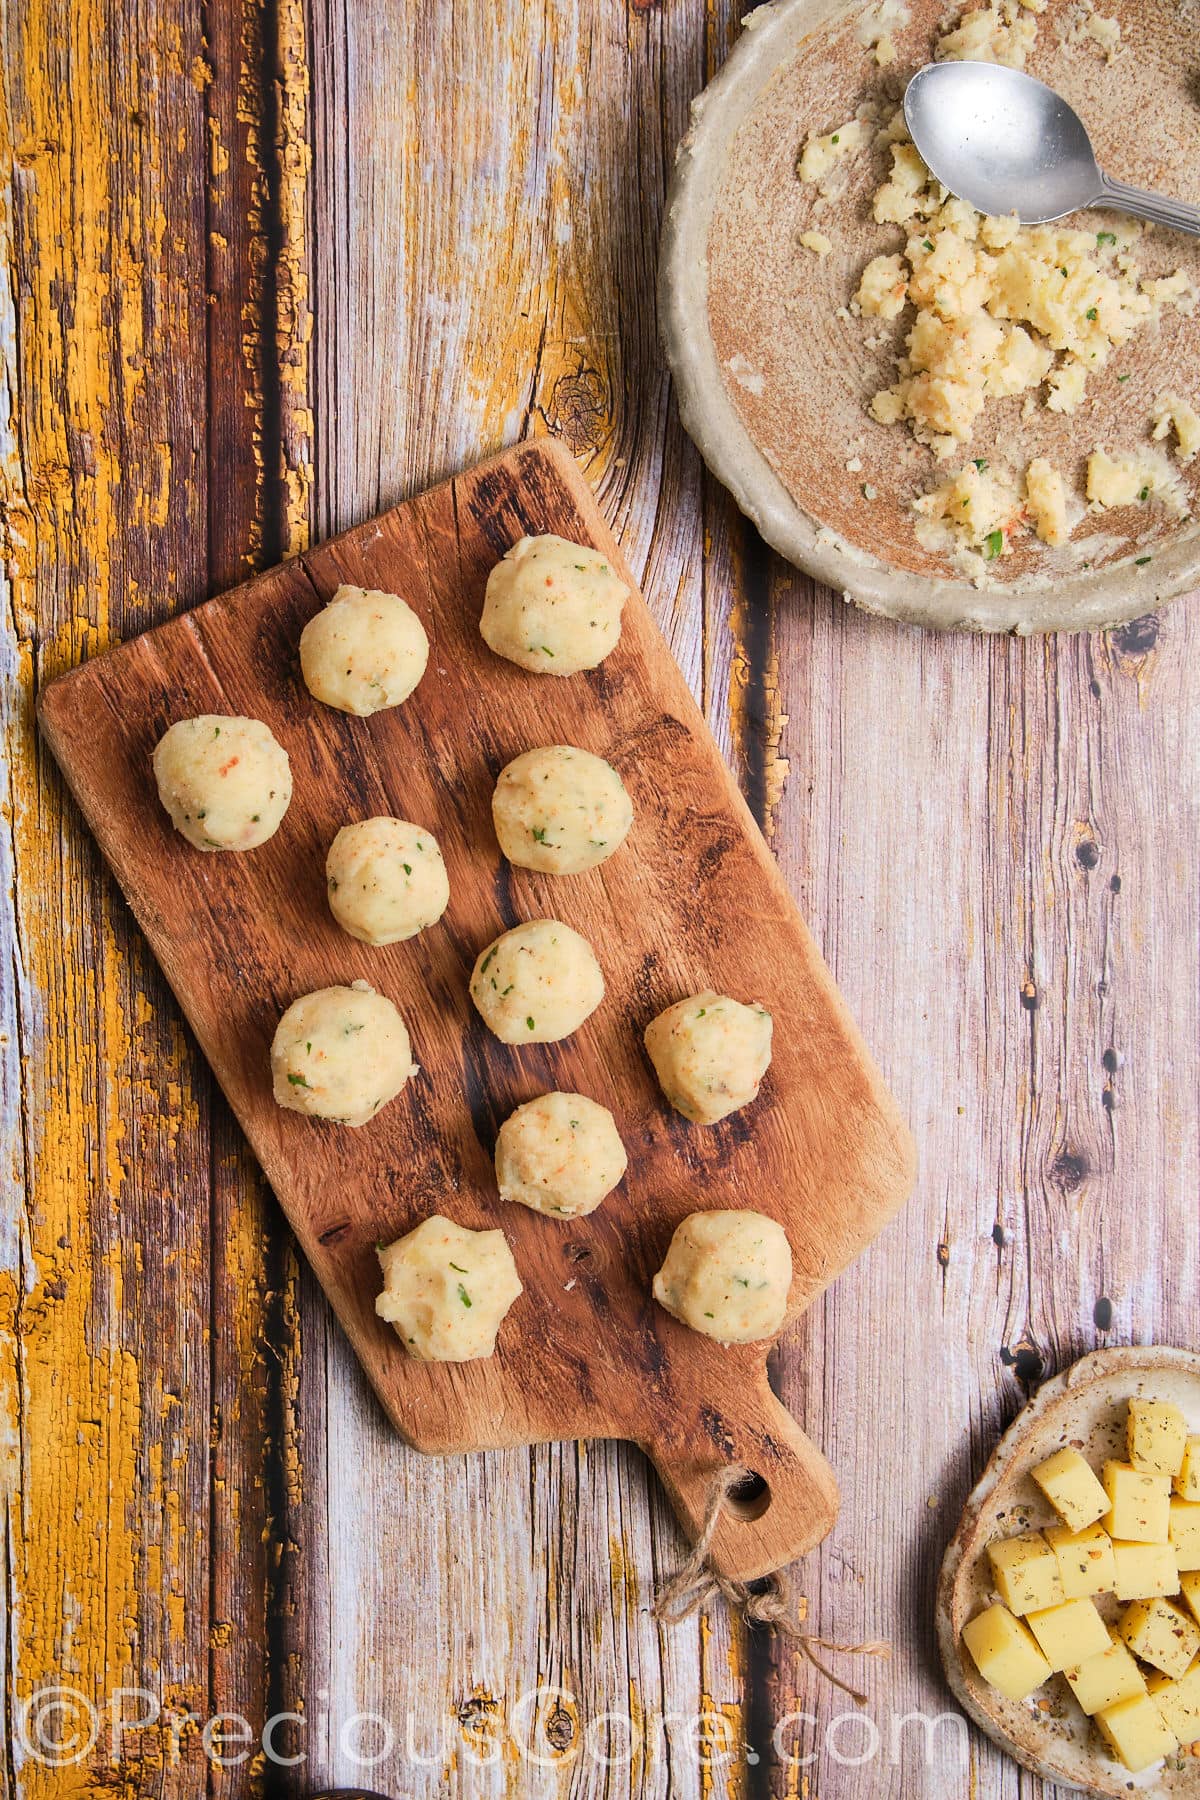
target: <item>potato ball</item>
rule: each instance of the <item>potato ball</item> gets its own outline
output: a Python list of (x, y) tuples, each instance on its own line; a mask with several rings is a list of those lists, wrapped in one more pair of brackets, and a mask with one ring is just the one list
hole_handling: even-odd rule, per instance
[(773, 1022), (770, 1014), (758, 1003), (747, 1005), (709, 990), (676, 1003), (653, 1020), (645, 1030), (645, 1044), (665, 1096), (674, 1108), (694, 1123), (713, 1124), (756, 1098), (762, 1078), (770, 1064)]
[(270, 1050), (274, 1096), (280, 1107), (355, 1127), (362, 1126), (401, 1090), (416, 1070), (404, 1021), (393, 1003), (361, 981), (349, 986), (335, 986), (309, 993), (294, 1001), (279, 1021)]
[(378, 1250), (385, 1285), (375, 1302), (378, 1315), (392, 1324), (409, 1354), (417, 1360), (459, 1362), (489, 1357), (494, 1353), (498, 1328), (508, 1310), (523, 1290), (510, 1249), (501, 1230), (471, 1231), (435, 1214), (405, 1236)]
[(423, 827), (390, 817), (376, 817), (344, 826), (335, 837), (326, 858), (327, 893), (332, 914), (345, 931), (363, 943), (379, 946), (407, 939), (439, 920), (449, 901), (449, 883), (437, 839)]
[(477, 959), (470, 982), (471, 996), (484, 1021), (497, 1037), (508, 1044), (554, 1042), (571, 1035), (590, 1016), (605, 995), (603, 976), (591, 946), (580, 934), (557, 920), (536, 920), (521, 925), (497, 938)]
[(626, 1153), (611, 1112), (591, 1099), (574, 1093), (549, 1092), (517, 1108), (501, 1127), (496, 1143), (495, 1164), (500, 1196), (546, 1214), (571, 1218), (592, 1212), (619, 1183), (627, 1167)]
[(204, 715), (175, 722), (154, 748), (152, 763), (160, 799), (177, 830), (199, 849), (244, 851), (257, 847), (274, 835), (286, 811), (293, 791), (288, 756), (265, 724), (252, 718)]
[(501, 850), (511, 863), (534, 870), (562, 875), (582, 872), (603, 863), (623, 843), (632, 822), (632, 806), (620, 777), (608, 762), (583, 750), (561, 745), (531, 750), (513, 760), (500, 772), (493, 798), (493, 819)]
[(565, 676), (596, 667), (614, 647), (620, 635), (622, 609), (630, 591), (599, 552), (553, 535), (520, 538), (488, 577), (481, 626), (482, 636), (494, 652), (532, 672)]
[(342, 584), (329, 603), (308, 622), (300, 637), (300, 661), (309, 693), (327, 705), (360, 717), (403, 703), (415, 689), (426, 668), (430, 645), (421, 621), (401, 597), (390, 593)]
[(666, 1310), (695, 1330), (725, 1344), (753, 1342), (772, 1336), (784, 1322), (792, 1273), (791, 1251), (786, 1234), (776, 1221), (755, 1211), (720, 1210), (691, 1213), (676, 1229), (663, 1264), (653, 1280), (653, 1295)]

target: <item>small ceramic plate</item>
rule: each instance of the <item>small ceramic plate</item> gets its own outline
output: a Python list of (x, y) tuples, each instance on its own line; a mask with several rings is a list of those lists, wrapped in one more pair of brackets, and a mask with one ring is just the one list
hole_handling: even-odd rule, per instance
[[(960, 1643), (962, 1625), (994, 1597), (985, 1545), (994, 1539), (1056, 1523), (1056, 1515), (1030, 1477), (1030, 1470), (1059, 1448), (1071, 1443), (1097, 1468), (1108, 1457), (1124, 1458), (1126, 1407), (1131, 1395), (1166, 1400), (1181, 1407), (1193, 1432), (1200, 1432), (1200, 1353), (1164, 1347), (1128, 1347), (1094, 1352), (1043, 1385), (1004, 1434), (970, 1497), (942, 1565), (936, 1607), (937, 1641), (951, 1690), (969, 1715), (1000, 1747), (1043, 1778), (1093, 1795), (1126, 1796), (1130, 1793), (1200, 1798), (1200, 1759), (1184, 1754), (1134, 1777), (1109, 1756), (1098, 1733), (1076, 1703), (1062, 1675), (1056, 1675), (1023, 1703), (1011, 1702), (984, 1681)], [(1110, 1621), (1121, 1609), (1113, 1596), (1101, 1596), (1096, 1604)]]
[[(669, 192), (660, 263), (660, 320), (683, 420), (712, 470), (779, 553), (872, 611), (930, 626), (1001, 630), (1095, 629), (1142, 613), (1200, 583), (1200, 458), (1181, 470), (1193, 516), (1180, 520), (1155, 503), (1082, 515), (1070, 545), (1050, 552), (1030, 536), (1003, 562), (1004, 584), (978, 588), (944, 555), (921, 548), (913, 532), (912, 499), (972, 457), (992, 455), (1019, 470), (1038, 453), (1050, 457), (1081, 500), (1089, 450), (1141, 449), (1149, 440), (1151, 407), (1165, 390), (1200, 404), (1200, 315), (1171, 310), (1114, 354), (1078, 412), (1066, 417), (1037, 404), (1025, 420), (1022, 398), (991, 402), (963, 456), (940, 466), (903, 426), (880, 426), (866, 411), (870, 397), (893, 378), (895, 349), (912, 324), (908, 308), (892, 328), (851, 315), (846, 306), (871, 255), (903, 249), (904, 230), (874, 224), (869, 200), (890, 166), (886, 151), (874, 148), (853, 159), (844, 191), (816, 208), (816, 190), (798, 182), (795, 161), (809, 133), (833, 130), (870, 99), (885, 114), (899, 103), (907, 76), (929, 59), (938, 31), (961, 11), (938, 0), (908, 0), (908, 23), (894, 31), (896, 62), (882, 71), (860, 39), (865, 0), (778, 0), (749, 14), (739, 41), (717, 77), (695, 102)], [(1172, 0), (1094, 0), (1098, 11), (1121, 22), (1121, 46), (1111, 64), (1079, 24), (1092, 0), (1049, 0), (1028, 69), (1064, 92), (1088, 122), (1102, 164), (1122, 178), (1191, 198), (1200, 188), (1200, 104), (1194, 82), (1196, 16)], [(1136, 255), (1144, 277), (1183, 268), (1200, 287), (1200, 243), (1157, 230), (1140, 239)], [(811, 227), (831, 238), (834, 251), (821, 261), (797, 241)], [(1103, 229), (1112, 218), (1088, 212), (1069, 222)]]

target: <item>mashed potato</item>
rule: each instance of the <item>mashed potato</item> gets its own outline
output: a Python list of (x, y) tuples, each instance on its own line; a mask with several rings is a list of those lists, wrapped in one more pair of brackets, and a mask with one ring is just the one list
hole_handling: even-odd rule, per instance
[[(904, 228), (904, 251), (885, 248), (865, 262), (849, 310), (869, 319), (911, 321), (897, 352), (895, 378), (868, 400), (869, 413), (882, 425), (902, 424), (942, 462), (961, 456), (994, 400), (1024, 395), (1027, 415), (1039, 398), (1049, 411), (1070, 415), (1086, 403), (1089, 379), (1168, 306), (1190, 311), (1198, 296), (1184, 271), (1144, 281), (1133, 253), (1141, 227), (1124, 221), (1090, 230), (1056, 224), (1022, 227), (1016, 218), (987, 218), (947, 192), (931, 175), (908, 135), (901, 108), (893, 111), (873, 137), (889, 155), (891, 170), (872, 198), (873, 217), (879, 224)], [(1048, 547), (1067, 541), (1071, 514), (1067, 483), (1043, 458), (1034, 458), (1022, 479), (1003, 481), (970, 464), (914, 503), (922, 542), (951, 539), (989, 557), (1005, 553), (1012, 529), (1029, 526)], [(1033, 47), (1044, 0), (995, 0), (966, 10), (935, 46), (936, 59), (987, 60), (1021, 69)], [(822, 184), (836, 157), (862, 147), (858, 119), (832, 133), (808, 137), (798, 163), (799, 178), (826, 193)], [(1181, 461), (1200, 449), (1200, 415), (1166, 395), (1154, 413), (1153, 431), (1160, 440), (1174, 430)], [(1081, 2), (1079, 32), (1111, 56), (1119, 44), (1119, 27)], [(1093, 501), (1112, 480), (1099, 464)]]
[(715, 1210), (691, 1213), (676, 1229), (663, 1264), (653, 1280), (654, 1297), (668, 1312), (693, 1329), (724, 1344), (754, 1342), (774, 1335), (784, 1322), (792, 1274), (792, 1256), (787, 1236), (778, 1222), (756, 1211)]
[(1158, 397), (1152, 415), (1152, 437), (1157, 441), (1164, 441), (1173, 430), (1175, 437), (1175, 454), (1178, 460), (1184, 463), (1190, 462), (1200, 447), (1200, 415), (1192, 405), (1175, 394), (1168, 393)]

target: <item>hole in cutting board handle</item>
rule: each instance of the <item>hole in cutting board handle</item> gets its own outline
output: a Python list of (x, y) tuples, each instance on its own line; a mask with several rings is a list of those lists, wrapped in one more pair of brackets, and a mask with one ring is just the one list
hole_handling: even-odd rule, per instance
[(748, 1470), (729, 1490), (726, 1502), (728, 1511), (736, 1518), (747, 1522), (757, 1520), (765, 1514), (771, 1503), (771, 1492), (769, 1484), (763, 1476), (756, 1471)]

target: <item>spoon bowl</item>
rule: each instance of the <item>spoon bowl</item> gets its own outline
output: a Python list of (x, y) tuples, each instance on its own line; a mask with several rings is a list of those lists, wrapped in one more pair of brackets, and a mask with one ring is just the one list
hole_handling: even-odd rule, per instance
[(909, 82), (903, 101), (906, 123), (917, 150), (940, 184), (978, 210), (995, 217), (1015, 213), (1023, 225), (1048, 223), (1090, 206), (1114, 207), (1162, 225), (1200, 236), (1200, 208), (1112, 180), (1099, 167), (1084, 123), (1065, 99), (1044, 83), (1019, 70), (987, 62), (949, 61), (926, 65)]

